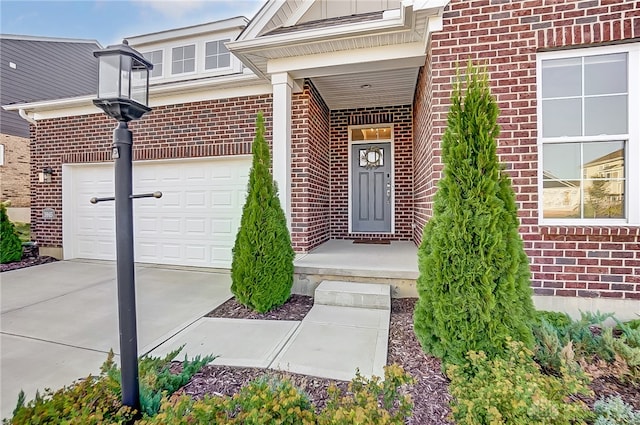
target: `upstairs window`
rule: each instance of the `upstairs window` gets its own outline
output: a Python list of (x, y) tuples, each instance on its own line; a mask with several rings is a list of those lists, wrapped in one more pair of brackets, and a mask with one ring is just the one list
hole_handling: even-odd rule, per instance
[(149, 75), (150, 78), (158, 77), (162, 77), (163, 73), (163, 50), (157, 50), (150, 52), (144, 53), (143, 55), (147, 60), (153, 64), (153, 68)]
[(187, 73), (195, 72), (195, 45), (188, 45), (186, 46), (176, 47), (172, 49), (172, 75)]
[(229, 39), (219, 40), (205, 43), (205, 70), (209, 70), (221, 68), (226, 68), (230, 66), (230, 54), (225, 45), (226, 42), (231, 41)]
[(640, 97), (638, 82), (629, 76), (638, 75), (640, 44), (540, 53), (538, 67), (539, 130), (541, 146), (542, 195), (541, 216), (543, 221), (568, 224), (638, 223), (640, 216), (639, 200), (640, 180), (637, 170), (640, 166), (640, 136), (637, 116)]

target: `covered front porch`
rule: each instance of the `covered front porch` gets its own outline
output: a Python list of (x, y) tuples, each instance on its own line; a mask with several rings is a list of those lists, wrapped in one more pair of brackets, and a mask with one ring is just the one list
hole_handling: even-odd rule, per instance
[(430, 34), (441, 29), (444, 0), (372, 3), (352, 1), (349, 14), (326, 0), (316, 0), (286, 7), (278, 2), (270, 2), (261, 10), (237, 39), (227, 44), (230, 51), (241, 59), (254, 73), (271, 81), (273, 91), (272, 130), (273, 174), (278, 186), (280, 201), (286, 215), (296, 252), (316, 256), (330, 245), (352, 244), (351, 240), (384, 240), (403, 243), (415, 250), (425, 222), (424, 215), (416, 207), (416, 182), (420, 182), (421, 204), (427, 196), (425, 186), (429, 179), (423, 175), (427, 167), (417, 167), (428, 153), (424, 148), (417, 158), (414, 137), (414, 96), (424, 73), (419, 72), (426, 62)]
[(312, 296), (316, 287), (324, 280), (373, 283), (383, 283), (391, 285), (391, 295), (396, 298), (417, 297), (416, 280), (418, 276), (417, 248), (412, 241), (389, 241), (389, 243), (361, 243), (357, 240), (329, 240), (307, 253), (297, 254), (294, 263), (294, 283), (293, 292)]

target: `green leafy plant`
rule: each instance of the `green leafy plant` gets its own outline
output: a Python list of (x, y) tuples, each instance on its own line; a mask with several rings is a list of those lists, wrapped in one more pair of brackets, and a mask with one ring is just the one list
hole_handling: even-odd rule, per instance
[(22, 259), (22, 243), (17, 233), (16, 232), (14, 224), (10, 221), (4, 204), (0, 202), (0, 263), (4, 264), (19, 261)]
[(385, 366), (385, 378), (382, 383), (376, 376), (369, 380), (362, 377), (359, 372), (349, 385), (347, 395), (342, 394), (335, 386), (329, 387), (329, 399), (325, 408), (318, 417), (318, 425), (385, 424), (403, 425), (411, 414), (413, 404), (409, 395), (401, 392), (401, 386), (413, 383), (413, 379), (398, 365)]
[(408, 395), (403, 394), (402, 387), (412, 382), (412, 378), (398, 365), (386, 367), (384, 383), (378, 378), (365, 379), (359, 374), (352, 380), (345, 394), (333, 385), (329, 390), (329, 399), (324, 409), (318, 413), (306, 395), (292, 385), (289, 380), (270, 377), (262, 377), (248, 384), (232, 397), (220, 396), (206, 396), (201, 400), (194, 400), (186, 396), (169, 399), (165, 397), (158, 416), (144, 418), (138, 425), (218, 424), (231, 425), (265, 425), (296, 424), (340, 425), (367, 424), (377, 425), (390, 424), (399, 425), (404, 424), (411, 414), (412, 404)]
[(482, 352), (468, 352), (468, 362), (462, 365), (448, 365), (447, 374), (451, 381), (449, 391), (455, 399), (452, 403), (452, 415), (458, 425), (505, 425), (552, 424), (556, 425), (571, 424), (585, 424), (592, 414), (584, 403), (570, 396), (577, 394), (590, 395), (585, 376), (563, 369), (559, 377), (542, 374), (531, 353), (521, 342), (507, 341), (507, 357), (490, 359)]
[(509, 177), (502, 171), (496, 153), (496, 138), (499, 133), (497, 104), (490, 92), (487, 74), (469, 66), (464, 90), (460, 77), (455, 85), (448, 117), (448, 125), (442, 140), (443, 175), (434, 199), (434, 213), (424, 230), (422, 243), (418, 252), (420, 273), (417, 283), (419, 298), (414, 314), (414, 326), (416, 335), (424, 349), (447, 362), (462, 363), (467, 351), (484, 351), (489, 358), (505, 352), (504, 342), (508, 336), (532, 347), (533, 339), (530, 327), (534, 311), (531, 296), (529, 263), (518, 231), (519, 225), (514, 194)]
[(257, 115), (256, 134), (253, 144), (253, 162), (249, 177), (248, 192), (242, 215), (240, 227), (235, 242), (231, 270), (232, 283), (231, 289), (238, 302), (259, 312), (266, 312), (284, 303), (290, 296), (293, 279), (293, 266), (294, 254), (284, 212), (281, 207), (277, 193), (277, 189), (270, 172), (271, 163), (268, 145), (264, 137), (265, 128), (262, 112)]
[(24, 394), (21, 390), (18, 402), (11, 419), (3, 421), (4, 424), (20, 425), (25, 424), (54, 424), (63, 423), (71, 425), (82, 425), (122, 423), (126, 423), (134, 418), (136, 412), (121, 404), (119, 382), (111, 377), (111, 371), (116, 368), (113, 358), (113, 352), (110, 352), (105, 362), (101, 368), (101, 373), (98, 377), (90, 376), (54, 392), (47, 388), (41, 396), (38, 392), (34, 399), (26, 403)]
[[(136, 417), (136, 412), (121, 404), (121, 390), (120, 371), (113, 359), (115, 355), (111, 351), (101, 367), (101, 373), (98, 377), (89, 376), (55, 392), (46, 389), (43, 396), (37, 394), (35, 399), (25, 404), (24, 392), (20, 394), (17, 406), (10, 421), (4, 422), (9, 424), (61, 423), (76, 424), (101, 424), (126, 423)], [(181, 347), (161, 358), (148, 356), (142, 357), (139, 361), (140, 400), (142, 413), (152, 416), (159, 412), (162, 397), (168, 397), (185, 384), (205, 365), (214, 360), (214, 356), (197, 357), (190, 361), (185, 358), (180, 371), (174, 374), (170, 369), (171, 364), (183, 347)]]
[(594, 405), (594, 411), (597, 416), (594, 425), (640, 425), (640, 411), (634, 411), (632, 407), (624, 402), (619, 396), (598, 400)]

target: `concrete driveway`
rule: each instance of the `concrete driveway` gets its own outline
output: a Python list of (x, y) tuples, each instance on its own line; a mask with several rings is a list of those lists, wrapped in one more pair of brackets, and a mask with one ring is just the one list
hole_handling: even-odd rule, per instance
[[(61, 261), (53, 263), (2, 273), (0, 277), (1, 304), (0, 341), (1, 418), (10, 416), (17, 399), (18, 392), (23, 389), (30, 400), (37, 390), (48, 388), (57, 389), (87, 375), (98, 373), (110, 349), (119, 353), (116, 275), (115, 262)], [(231, 297), (229, 273), (208, 272), (204, 270), (167, 268), (161, 266), (137, 265), (136, 270), (137, 311), (138, 323), (138, 348), (140, 355), (147, 353), (188, 326)]]

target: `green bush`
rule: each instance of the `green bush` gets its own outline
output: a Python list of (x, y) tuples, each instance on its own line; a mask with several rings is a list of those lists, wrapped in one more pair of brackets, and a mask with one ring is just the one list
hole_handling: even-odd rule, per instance
[(529, 263), (518, 231), (519, 225), (515, 198), (509, 177), (502, 171), (496, 153), (496, 138), (500, 132), (497, 122), (499, 112), (495, 99), (491, 96), (487, 75), (469, 67), (464, 94), (460, 78), (455, 87), (448, 116), (448, 126), (443, 137), (442, 145), (443, 175), (435, 195), (433, 216), (424, 229), (423, 240), (418, 252), (420, 273), (417, 283), (419, 298), (414, 315), (415, 333), (424, 349), (447, 362), (462, 363), (468, 350), (483, 351), (490, 357), (504, 353), (504, 341), (509, 337), (531, 346), (533, 342), (530, 326), (534, 312), (531, 296)]
[(624, 402), (619, 396), (598, 400), (594, 405), (594, 410), (597, 417), (593, 425), (640, 425), (640, 411), (634, 411), (632, 407)]
[(365, 379), (359, 373), (350, 384), (346, 394), (332, 385), (329, 390), (329, 399), (324, 409), (318, 413), (306, 395), (292, 385), (289, 381), (270, 378), (260, 378), (247, 385), (232, 397), (218, 396), (207, 396), (201, 400), (195, 401), (188, 397), (184, 396), (170, 400), (165, 398), (158, 416), (143, 419), (137, 425), (176, 425), (188, 423), (230, 425), (263, 425), (298, 424), (343, 425), (363, 424), (380, 425), (403, 425), (410, 416), (412, 407), (410, 397), (402, 394), (402, 386), (413, 381), (400, 366), (390, 366), (385, 369), (385, 379), (383, 383), (377, 378)]
[(382, 383), (378, 378), (374, 377), (370, 380), (365, 379), (358, 373), (349, 385), (347, 395), (343, 395), (335, 386), (329, 388), (329, 399), (325, 408), (318, 417), (318, 425), (343, 425), (362, 424), (381, 425), (386, 424), (403, 425), (410, 416), (413, 405), (409, 395), (401, 393), (401, 386), (413, 383), (413, 379), (398, 365), (385, 366), (385, 379)]
[(253, 161), (249, 178), (247, 198), (243, 209), (240, 227), (235, 242), (231, 270), (232, 283), (231, 289), (238, 302), (259, 312), (265, 312), (283, 304), (290, 296), (293, 279), (293, 265), (294, 255), (285, 215), (281, 207), (277, 193), (277, 189), (270, 172), (271, 163), (268, 145), (264, 137), (264, 120), (261, 112), (257, 116), (256, 134), (253, 144)]
[[(90, 376), (55, 392), (46, 389), (44, 396), (37, 394), (35, 399), (25, 404), (24, 393), (20, 393), (18, 403), (9, 424), (59, 423), (80, 424), (100, 424), (123, 423), (135, 417), (136, 412), (121, 405), (121, 390), (120, 371), (113, 359), (114, 355), (111, 351), (102, 367), (99, 377)], [(158, 412), (162, 398), (169, 396), (189, 381), (193, 375), (205, 365), (213, 360), (214, 356), (197, 357), (192, 361), (185, 360), (179, 373), (170, 372), (171, 362), (183, 348), (181, 347), (162, 358), (147, 356), (140, 358), (139, 365), (140, 399), (142, 413), (153, 416)]]
[(14, 225), (10, 220), (7, 214), (5, 205), (0, 202), (0, 263), (4, 264), (19, 261), (22, 259), (22, 243), (15, 229)]
[(534, 314), (535, 323), (539, 323), (543, 320), (555, 328), (562, 330), (565, 329), (571, 325), (573, 321), (571, 317), (566, 313), (551, 311), (540, 311), (536, 310)]
[(38, 392), (34, 399), (25, 404), (24, 392), (20, 393), (18, 403), (11, 419), (2, 423), (15, 425), (40, 424), (53, 424), (64, 423), (70, 425), (97, 425), (117, 423), (125, 423), (133, 418), (136, 412), (121, 404), (120, 383), (112, 377), (112, 371), (115, 367), (113, 360), (113, 352), (111, 352), (101, 368), (101, 373), (99, 377), (90, 376), (54, 392), (47, 388), (42, 396)]
[(521, 342), (507, 341), (507, 358), (489, 359), (484, 352), (468, 352), (468, 362), (462, 365), (448, 365), (447, 375), (451, 381), (449, 390), (454, 399), (452, 403), (452, 415), (458, 425), (504, 425), (552, 424), (556, 425), (571, 424), (585, 424), (592, 414), (584, 403), (570, 396), (577, 394), (590, 395), (585, 377), (566, 370), (558, 377), (543, 374), (532, 358), (532, 353)]

